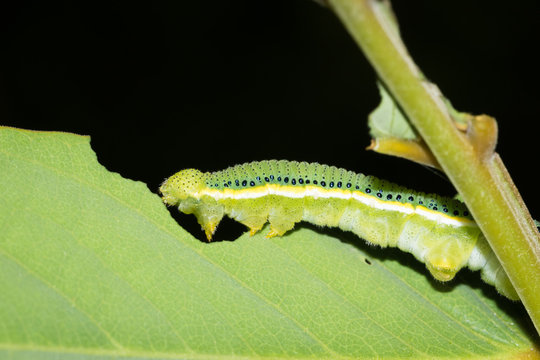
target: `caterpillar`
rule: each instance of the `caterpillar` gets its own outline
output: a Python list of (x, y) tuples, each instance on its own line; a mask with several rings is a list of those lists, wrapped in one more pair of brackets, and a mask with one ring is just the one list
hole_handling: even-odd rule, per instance
[(377, 178), (322, 164), (281, 160), (271, 160), (240, 164), (218, 172), (204, 173), (195, 169), (182, 170), (165, 180), (160, 189), (164, 203), (170, 206), (177, 206), (181, 212), (195, 215), (209, 242), (225, 214), (248, 227), (251, 235), (256, 234), (268, 221), (271, 227), (267, 237), (282, 236), (298, 222), (305, 221), (321, 226), (338, 227), (343, 230), (352, 232), (369, 243), (385, 247), (395, 247), (412, 254), (420, 261), (424, 263), (433, 277), (441, 281), (450, 281), (462, 267), (481, 271), (481, 277), (487, 283), (495, 286), (500, 293), (513, 300), (520, 299), (505, 272), (481, 231), (469, 213), (464, 203), (456, 199), (413, 191)]

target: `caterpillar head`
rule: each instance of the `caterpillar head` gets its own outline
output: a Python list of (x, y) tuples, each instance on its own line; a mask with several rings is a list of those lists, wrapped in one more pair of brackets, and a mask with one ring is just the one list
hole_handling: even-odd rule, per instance
[(196, 194), (204, 187), (204, 175), (201, 171), (194, 169), (186, 169), (177, 173), (170, 177), (161, 185), (160, 190), (164, 202), (168, 205), (175, 205), (182, 201), (194, 196)]

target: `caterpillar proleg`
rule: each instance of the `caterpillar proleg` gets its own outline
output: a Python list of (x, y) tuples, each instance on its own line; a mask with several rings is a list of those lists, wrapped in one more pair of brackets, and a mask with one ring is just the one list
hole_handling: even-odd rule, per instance
[(511, 299), (519, 299), (516, 292), (494, 253), (463, 203), (458, 200), (409, 190), (403, 187), (369, 176), (330, 166), (313, 163), (279, 160), (272, 160), (247, 163), (231, 167), (225, 170), (209, 173), (204, 173), (194, 169), (182, 170), (169, 178), (159, 187), (166, 205), (177, 206), (181, 212), (195, 215), (210, 242), (219, 222), (226, 215), (247, 226), (253, 236), (269, 221), (271, 227), (267, 237), (281, 236), (294, 227), (296, 222), (305, 221), (321, 226), (338, 227), (343, 230), (352, 232), (370, 243), (385, 247), (397, 247), (412, 254), (420, 261), (425, 263), (427, 268), (437, 280), (450, 281), (460, 269), (467, 266), (473, 270), (480, 270), (484, 281), (495, 286), (500, 293)]

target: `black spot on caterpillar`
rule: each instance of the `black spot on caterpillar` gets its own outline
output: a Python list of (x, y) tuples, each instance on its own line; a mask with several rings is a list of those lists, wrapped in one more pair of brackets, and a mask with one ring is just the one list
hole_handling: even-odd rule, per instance
[(412, 254), (426, 265), (431, 274), (440, 281), (450, 281), (460, 269), (467, 266), (473, 270), (480, 270), (483, 281), (495, 286), (500, 293), (511, 299), (519, 299), (510, 281), (479, 228), (470, 215), (464, 203), (459, 200), (413, 191), (377, 178), (318, 163), (270, 160), (237, 165), (221, 171), (206, 173), (193, 169), (182, 170), (166, 180), (160, 188), (165, 204), (177, 206), (185, 214), (194, 214), (204, 230), (209, 241), (222, 218), (226, 215), (247, 226), (252, 234), (258, 232), (266, 222), (270, 222), (270, 231), (266, 237), (280, 236), (292, 229), (297, 222), (305, 221), (322, 226), (338, 227), (343, 230), (352, 232), (370, 243), (386, 247), (396, 247)]

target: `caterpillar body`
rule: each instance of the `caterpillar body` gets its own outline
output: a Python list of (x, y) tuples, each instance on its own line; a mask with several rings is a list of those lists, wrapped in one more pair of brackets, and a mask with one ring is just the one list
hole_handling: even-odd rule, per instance
[(269, 221), (271, 227), (267, 237), (281, 236), (293, 228), (297, 222), (305, 221), (321, 226), (338, 227), (343, 230), (352, 232), (370, 243), (385, 247), (397, 247), (412, 254), (420, 261), (425, 263), (427, 268), (437, 280), (450, 281), (460, 269), (467, 266), (473, 270), (480, 270), (483, 281), (495, 286), (500, 293), (511, 299), (520, 299), (494, 253), (463, 203), (458, 200), (409, 190), (403, 187), (369, 176), (322, 164), (281, 160), (271, 160), (241, 164), (221, 171), (206, 173), (193, 169), (182, 170), (166, 180), (159, 188), (164, 202), (187, 214), (194, 214), (210, 242), (219, 222), (226, 215), (247, 226), (253, 236)]

